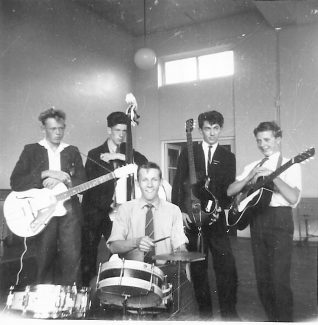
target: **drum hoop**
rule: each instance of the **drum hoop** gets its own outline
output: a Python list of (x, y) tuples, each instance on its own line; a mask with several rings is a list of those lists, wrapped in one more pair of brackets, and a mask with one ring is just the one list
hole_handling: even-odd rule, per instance
[(158, 267), (153, 265), (138, 261), (129, 260), (125, 260), (124, 262), (121, 260), (115, 260), (117, 261), (112, 261), (103, 263), (100, 270), (100, 274), (106, 270), (113, 269), (120, 269), (124, 266), (125, 269), (129, 269), (146, 272), (150, 274), (153, 274), (157, 276), (163, 281), (164, 279), (164, 274), (162, 270)]
[(111, 286), (122, 286), (131, 287), (139, 289), (143, 289), (153, 293), (162, 298), (162, 291), (157, 285), (153, 284), (150, 287), (150, 283), (147, 281), (134, 278), (128, 278), (112, 277), (114, 278), (109, 278), (102, 280), (99, 282), (97, 291), (104, 291), (101, 289)]

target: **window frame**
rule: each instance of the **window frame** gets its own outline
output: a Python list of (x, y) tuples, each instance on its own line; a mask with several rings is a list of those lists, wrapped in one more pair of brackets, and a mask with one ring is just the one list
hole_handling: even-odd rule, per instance
[[(201, 51), (189, 52), (185, 52), (177, 54), (165, 56), (158, 59), (158, 67), (157, 71), (158, 73), (158, 88), (190, 83), (210, 80), (220, 78), (232, 77), (235, 72), (235, 52), (232, 46), (228, 46), (218, 47), (200, 50)], [(229, 51), (233, 52), (233, 75), (227, 75), (218, 77), (214, 77), (201, 79), (199, 78), (200, 74), (199, 67), (199, 57), (207, 55), (216, 54), (224, 52), (229, 52)], [(167, 62), (185, 59), (189, 58), (195, 58), (196, 64), (196, 79), (189, 81), (179, 82), (168, 84), (166, 82), (166, 76), (165, 65)]]

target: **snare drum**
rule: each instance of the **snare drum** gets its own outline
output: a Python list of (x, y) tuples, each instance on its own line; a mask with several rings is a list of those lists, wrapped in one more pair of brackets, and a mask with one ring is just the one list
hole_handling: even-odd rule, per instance
[(46, 284), (39, 284), (41, 285), (28, 286), (27, 285), (23, 291), (12, 288), (11, 289), (7, 299), (6, 307), (8, 310), (21, 311), (23, 316), (28, 316), (34, 318), (48, 319), (49, 318), (67, 318), (72, 317), (79, 318), (84, 317), (86, 312), (89, 307), (88, 290), (86, 287), (77, 292), (76, 286), (66, 286)]
[(102, 264), (98, 276), (97, 293), (101, 303), (105, 304), (121, 306), (126, 305), (127, 307), (138, 308), (146, 308), (158, 306), (162, 303), (162, 299), (163, 295), (162, 291), (162, 287), (164, 279), (164, 274), (158, 267), (143, 262), (128, 260), (115, 260)]

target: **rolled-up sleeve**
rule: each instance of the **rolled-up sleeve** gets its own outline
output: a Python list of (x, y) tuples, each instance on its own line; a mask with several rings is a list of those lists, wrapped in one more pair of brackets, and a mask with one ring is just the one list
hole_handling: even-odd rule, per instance
[(110, 236), (107, 242), (107, 246), (109, 247), (110, 243), (117, 240), (126, 240), (128, 236), (129, 230), (129, 223), (130, 225), (129, 218), (128, 219), (129, 214), (128, 207), (124, 205), (120, 205), (118, 209), (117, 214), (113, 222), (112, 231)]

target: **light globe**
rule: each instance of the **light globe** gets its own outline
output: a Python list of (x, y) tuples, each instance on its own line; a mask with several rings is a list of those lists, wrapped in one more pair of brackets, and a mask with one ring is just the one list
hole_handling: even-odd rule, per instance
[(141, 48), (135, 53), (134, 60), (135, 63), (138, 68), (145, 70), (149, 69), (155, 66), (157, 60), (155, 52), (151, 49), (147, 48)]

